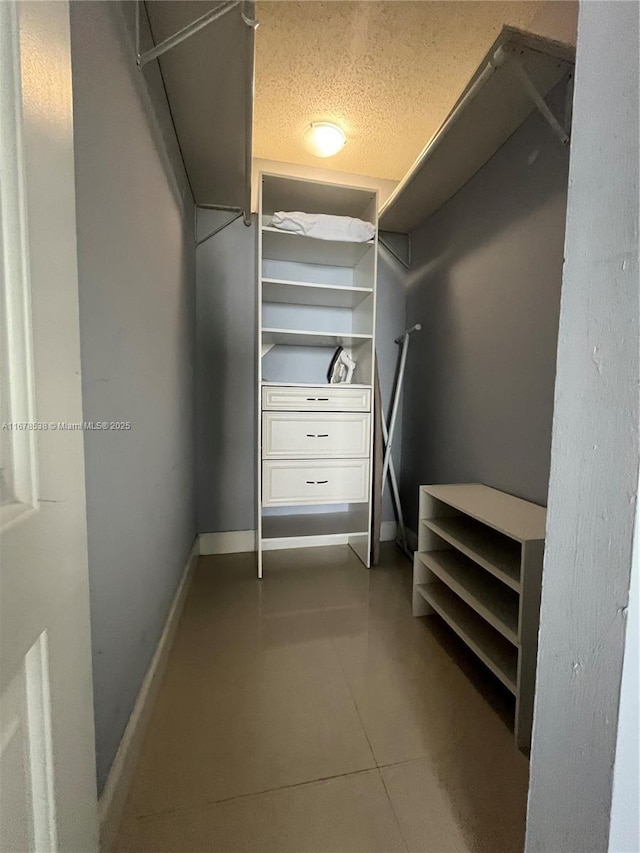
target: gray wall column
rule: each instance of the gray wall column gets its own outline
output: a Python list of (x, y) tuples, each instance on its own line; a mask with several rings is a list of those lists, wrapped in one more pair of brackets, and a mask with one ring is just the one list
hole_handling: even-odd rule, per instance
[(612, 789), (638, 476), (638, 296), (638, 133), (639, 7), (637, 2), (583, 2), (580, 8), (566, 241), (557, 366), (546, 555), (544, 569), (537, 688), (526, 845), (526, 853), (602, 853), (608, 849)]

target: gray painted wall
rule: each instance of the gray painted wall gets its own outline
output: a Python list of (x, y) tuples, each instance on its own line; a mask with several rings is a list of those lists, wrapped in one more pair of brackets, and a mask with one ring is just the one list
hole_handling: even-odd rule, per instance
[[(638, 482), (639, 274), (638, 254), (639, 142), (639, 7), (637, 3), (586, 2), (580, 9), (564, 275), (559, 338), (546, 553), (545, 557), (526, 849), (530, 853), (573, 851), (600, 853), (608, 849), (615, 754)], [(628, 832), (617, 822), (615, 839), (629, 835), (638, 814), (626, 814)], [(622, 710), (634, 714), (635, 697), (625, 691)], [(633, 737), (619, 742), (618, 749), (633, 749)], [(614, 850), (623, 853), (638, 850), (636, 846)], [(631, 771), (637, 786), (638, 765)]]
[(81, 342), (85, 420), (131, 421), (132, 429), (124, 432), (86, 432), (85, 441), (88, 531), (98, 783), (102, 789), (160, 634), (195, 535), (193, 420), (193, 369), (194, 289), (193, 208), (157, 71), (152, 65), (143, 77), (135, 67), (133, 47), (123, 14), (131, 15), (134, 4), (73, 2), (71, 12)]
[[(202, 533), (255, 529), (256, 493), (256, 310), (256, 226), (247, 227), (237, 220), (197, 247), (197, 365), (196, 369), (197, 401), (196, 429), (197, 441), (197, 479), (198, 531)], [(382, 393), (387, 405), (394, 377), (397, 351), (393, 341), (405, 328), (405, 309), (404, 268), (382, 248), (379, 257), (377, 334)], [(401, 425), (399, 421), (394, 457), (399, 473)], [(388, 493), (385, 497), (384, 520), (394, 520)], [(216, 227), (206, 212), (201, 221), (203, 237), (207, 232), (207, 223)]]
[(196, 374), (197, 521), (199, 533), (255, 529), (256, 445), (256, 250), (257, 231), (254, 217), (253, 226), (247, 227), (240, 218), (197, 247)]
[(609, 846), (608, 853), (623, 853), (640, 850), (640, 544), (639, 509), (636, 504), (636, 514), (625, 646), (613, 783)]
[(536, 112), (456, 195), (412, 234), (413, 268), (408, 278), (407, 325), (420, 322), (424, 329), (411, 340), (404, 405), (403, 458), (409, 461), (402, 474), (402, 492), (410, 527), (416, 528), (418, 486), (425, 483), (481, 482), (541, 504), (546, 504), (549, 469), (555, 364), (562, 267), (568, 169), (568, 153)]

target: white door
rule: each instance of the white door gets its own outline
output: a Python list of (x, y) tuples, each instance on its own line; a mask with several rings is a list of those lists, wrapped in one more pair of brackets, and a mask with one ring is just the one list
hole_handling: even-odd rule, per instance
[(60, 423), (82, 422), (75, 213), (72, 104), (68, 2), (0, 2), (0, 301), (2, 312), (0, 567), (0, 846), (2, 853), (57, 850), (84, 853), (97, 850), (97, 820), (91, 672), (83, 447), (82, 431), (57, 428)]

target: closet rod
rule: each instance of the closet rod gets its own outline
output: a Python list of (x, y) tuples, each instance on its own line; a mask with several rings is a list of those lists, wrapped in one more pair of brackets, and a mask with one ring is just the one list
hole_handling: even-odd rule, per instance
[(427, 144), (405, 177), (398, 185), (382, 206), (379, 215), (380, 219), (401, 195), (423, 164), (444, 139), (446, 135), (453, 125), (457, 123), (464, 113), (466, 108), (478, 95), (487, 81), (505, 61), (506, 55), (502, 47), (499, 47), (487, 63), (485, 67), (468, 90), (459, 100), (453, 109), (448, 119), (441, 125), (439, 129)]
[(235, 213), (240, 212), (242, 214), (243, 210), (240, 206), (234, 206), (215, 204), (198, 203), (195, 207), (199, 208), (211, 210), (225, 211)]
[(244, 206), (242, 210), (244, 224), (249, 227), (252, 221), (251, 202), (253, 111), (255, 80), (255, 40), (254, 33), (259, 24), (255, 16), (255, 0), (226, 0), (204, 14), (144, 53), (141, 53), (141, 5), (145, 0), (136, 0), (135, 19), (135, 44), (136, 64), (140, 70), (151, 61), (155, 60), (190, 37), (237, 7), (241, 7), (241, 17), (249, 32), (249, 59), (246, 78), (247, 94), (245, 101), (245, 152), (244, 163), (245, 173)]
[[(165, 53), (202, 29), (242, 4), (240, 0), (226, 0), (167, 38), (144, 53), (140, 53), (139, 30), (140, 0), (138, 0), (136, 12), (136, 62), (139, 68), (158, 58)], [(252, 29), (257, 28), (257, 22), (250, 16), (242, 12), (242, 18), (245, 24)]]
[(252, 221), (251, 205), (250, 201), (251, 191), (251, 184), (249, 183), (247, 194), (249, 201), (248, 205), (245, 207), (198, 203), (195, 208), (222, 211), (238, 214), (234, 219), (230, 220), (227, 224), (242, 216), (245, 225), (249, 226)]

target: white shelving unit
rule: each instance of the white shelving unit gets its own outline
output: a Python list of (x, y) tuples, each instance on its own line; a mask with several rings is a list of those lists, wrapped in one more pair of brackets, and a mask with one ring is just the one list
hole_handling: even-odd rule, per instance
[(369, 288), (334, 285), (323, 285), (305, 282), (270, 279), (266, 278), (262, 280), (263, 298), (264, 302), (317, 306), (321, 307), (354, 308), (373, 293)]
[[(375, 310), (377, 259), (377, 195), (374, 191), (269, 174), (260, 174), (258, 307), (260, 350), (258, 370), (259, 423), (258, 472), (258, 575), (263, 573), (263, 552), (275, 549), (347, 542), (368, 567), (370, 563), (371, 495)], [(278, 230), (270, 225), (275, 211), (299, 211), (360, 218), (376, 224), (376, 237), (367, 243), (353, 243), (320, 240)], [(357, 363), (352, 385), (329, 385), (327, 373), (336, 347), (344, 347)]]
[(292, 261), (303, 263), (342, 267), (354, 267), (368, 252), (375, 242), (357, 243), (319, 240), (315, 238), (304, 236), (267, 226), (262, 226), (263, 257), (272, 260)]
[(364, 342), (372, 339), (373, 335), (367, 335), (351, 333), (309, 331), (300, 329), (276, 329), (263, 327), (262, 334), (262, 344), (274, 346), (279, 345), (314, 347), (328, 347), (333, 350), (339, 346), (350, 348)]
[(574, 70), (575, 47), (511, 27), (505, 26), (441, 127), (434, 135), (408, 173), (385, 203), (380, 212), (380, 228), (385, 231), (408, 234), (447, 202), (496, 152), (537, 107), (546, 110), (547, 121), (554, 122), (554, 133), (563, 135), (564, 144), (568, 143), (569, 124), (568, 115), (552, 116), (542, 102), (554, 86)]
[(530, 746), (535, 680), (539, 613), (546, 516), (544, 508), (480, 484), (426, 485), (420, 488), (418, 549), (414, 557), (413, 614), (417, 616), (438, 614), (515, 697), (515, 736), (519, 748), (526, 752)]

